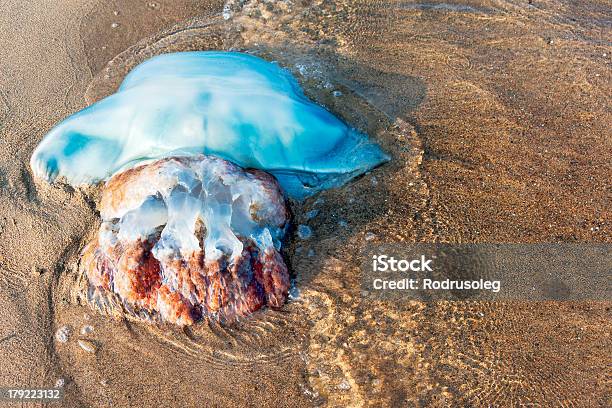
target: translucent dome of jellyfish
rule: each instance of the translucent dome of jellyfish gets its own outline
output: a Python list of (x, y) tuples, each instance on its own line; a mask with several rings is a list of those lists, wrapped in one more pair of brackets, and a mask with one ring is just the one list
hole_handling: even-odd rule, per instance
[(264, 171), (243, 169), (225, 160), (210, 156), (197, 155), (190, 157), (171, 157), (135, 167), (112, 177), (104, 186), (100, 206), (102, 223), (97, 235), (85, 249), (80, 264), (81, 270), (88, 280), (87, 299), (94, 307), (108, 312), (127, 311), (129, 315), (148, 321), (162, 321), (181, 325), (190, 325), (205, 315), (225, 322), (250, 314), (264, 305), (279, 307), (283, 305), (289, 288), (289, 274), (278, 249), (288, 221), (283, 195), (275, 179)]
[(337, 186), (387, 160), (388, 156), (365, 135), (348, 126), (322, 107), (310, 101), (289, 72), (274, 64), (248, 54), (233, 52), (202, 51), (165, 54), (151, 58), (133, 69), (126, 77), (116, 93), (72, 115), (54, 127), (35, 150), (31, 159), (31, 166), (36, 176), (51, 181), (62, 175), (72, 185), (93, 184), (143, 160), (183, 154), (205, 154), (224, 158), (246, 168), (258, 168), (272, 173), (289, 196), (300, 199), (323, 189)]

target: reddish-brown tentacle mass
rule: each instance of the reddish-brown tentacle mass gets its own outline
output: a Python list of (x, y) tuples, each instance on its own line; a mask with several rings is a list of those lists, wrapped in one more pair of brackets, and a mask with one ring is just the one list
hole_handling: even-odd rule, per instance
[(166, 158), (120, 173), (108, 181), (103, 192), (101, 211), (103, 221), (98, 234), (82, 253), (81, 268), (89, 283), (89, 300), (95, 303), (101, 297), (112, 297), (133, 316), (155, 321), (164, 321), (180, 325), (189, 325), (203, 317), (228, 320), (248, 315), (266, 305), (277, 308), (285, 303), (290, 282), (287, 268), (278, 249), (289, 217), (282, 195), (274, 178), (261, 171), (246, 171), (222, 159), (206, 156)]

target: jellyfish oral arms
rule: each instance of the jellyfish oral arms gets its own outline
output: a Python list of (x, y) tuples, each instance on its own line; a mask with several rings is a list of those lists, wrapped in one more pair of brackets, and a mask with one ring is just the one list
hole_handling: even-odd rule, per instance
[(214, 155), (231, 161), (243, 167), (262, 169), (274, 175), (290, 197), (301, 198), (325, 188), (334, 187), (388, 160), (388, 156), (365, 135), (349, 127), (329, 112), (306, 98), (294, 78), (286, 71), (276, 65), (250, 55), (240, 53), (203, 51), (167, 54), (155, 57), (134, 68), (127, 76), (116, 93), (65, 119), (49, 132), (31, 156), (31, 166), (36, 176), (51, 181), (60, 176), (72, 185), (93, 184), (141, 161), (184, 154), (199, 154)]
[(104, 186), (100, 208), (102, 223), (97, 235), (86, 248), (80, 263), (81, 270), (88, 280), (87, 299), (95, 308), (104, 309), (106, 303), (112, 301), (133, 317), (148, 321), (163, 321), (180, 325), (188, 325), (205, 316), (227, 322), (248, 315), (263, 306), (280, 307), (284, 304), (289, 286), (289, 273), (278, 250), (288, 222), (288, 215), (280, 188), (274, 178), (261, 171), (247, 171), (219, 157), (199, 156), (166, 158), (127, 170), (112, 177)]

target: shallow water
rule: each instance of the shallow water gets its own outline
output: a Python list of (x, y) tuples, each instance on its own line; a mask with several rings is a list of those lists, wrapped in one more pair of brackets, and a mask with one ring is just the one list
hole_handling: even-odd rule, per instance
[[(41, 201), (32, 211), (52, 220), (31, 232), (42, 236), (66, 223), (81, 226), (51, 242), (59, 256), (48, 261), (55, 272), (32, 281), (30, 291), (38, 285), (49, 295), (31, 306), (41, 318), (41, 329), (52, 339), (55, 329), (67, 323), (75, 329), (67, 344), (46, 343), (46, 382), (64, 378), (70, 406), (125, 406), (136, 401), (149, 406), (171, 406), (179, 399), (183, 406), (242, 404), (313, 406), (507, 406), (521, 403), (603, 405), (606, 400), (605, 380), (609, 363), (609, 305), (600, 303), (397, 303), (364, 301), (360, 294), (359, 250), (368, 242), (426, 241), (463, 242), (610, 241), (607, 180), (610, 176), (609, 114), (611, 37), (603, 3), (551, 1), (476, 1), (451, 2), (367, 1), (262, 2), (232, 3), (226, 20), (220, 3), (212, 16), (194, 18), (138, 43), (129, 19), (120, 21), (126, 37), (113, 33), (114, 52), (105, 66), (95, 49), (100, 38), (107, 38), (113, 14), (102, 5), (87, 21), (108, 18), (109, 24), (82, 24), (79, 31), (94, 76), (86, 92), (88, 104), (113, 92), (129, 69), (150, 56), (169, 51), (216, 49), (249, 51), (290, 69), (310, 97), (378, 141), (393, 161), (342, 188), (325, 192), (292, 208), (295, 225), (309, 225), (313, 235), (304, 241), (294, 232), (284, 254), (296, 276), (297, 298), (279, 312), (265, 311), (230, 328), (204, 324), (183, 332), (107, 319), (78, 304), (76, 254), (97, 217), (79, 193), (29, 188), (11, 173), (3, 190)], [(97, 346), (95, 354), (85, 352), (76, 342), (82, 324), (96, 327), (86, 338)], [(20, 253), (17, 246), (4, 242), (2, 254)], [(1, 227), (11, 235), (18, 230), (8, 219)], [(17, 294), (21, 287), (15, 279), (7, 279)], [(17, 313), (33, 320), (25, 307)], [(58, 210), (58, 203), (66, 203), (68, 210)], [(4, 265), (19, 264), (11, 258)], [(43, 253), (36, 245), (30, 252)]]

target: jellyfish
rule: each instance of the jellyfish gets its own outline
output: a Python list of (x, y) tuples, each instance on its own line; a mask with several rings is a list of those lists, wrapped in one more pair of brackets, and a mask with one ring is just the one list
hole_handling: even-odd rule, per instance
[(85, 299), (97, 309), (115, 314), (118, 310), (143, 321), (189, 325), (205, 317), (230, 322), (266, 306), (279, 309), (285, 302), (291, 280), (280, 250), (290, 220), (285, 198), (300, 200), (319, 191), (338, 186), (388, 160), (388, 156), (364, 134), (344, 123), (330, 112), (309, 100), (291, 74), (277, 65), (251, 55), (233, 52), (202, 51), (165, 54), (150, 59), (131, 70), (115, 93), (70, 116), (52, 128), (32, 153), (30, 164), (35, 176), (52, 183), (59, 178), (74, 186), (101, 185), (99, 207), (101, 222), (95, 236), (83, 249), (78, 267), (86, 280)]

